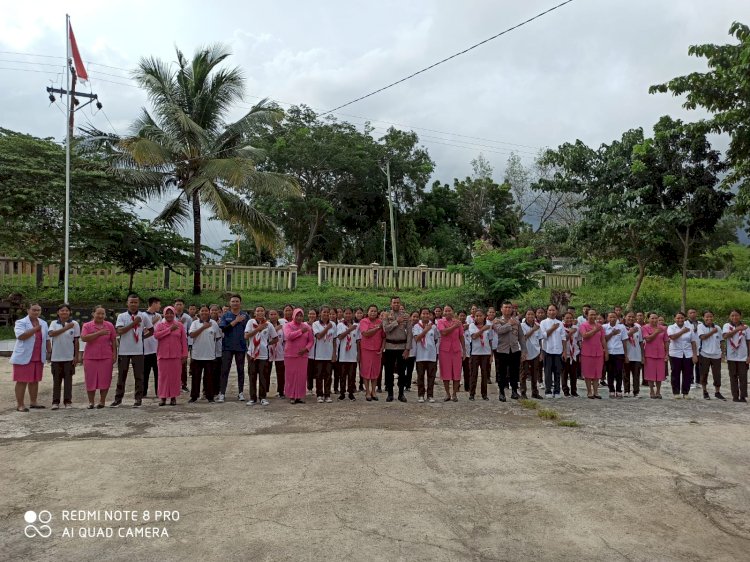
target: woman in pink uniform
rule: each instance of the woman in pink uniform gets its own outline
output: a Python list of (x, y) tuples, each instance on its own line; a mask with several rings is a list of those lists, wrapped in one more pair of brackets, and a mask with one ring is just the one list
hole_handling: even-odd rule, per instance
[[(40, 318), (41, 308), (38, 304), (33, 304), (29, 307), (27, 316), (15, 322), (14, 330), (17, 340), (10, 361), (13, 366), (13, 378), (17, 405), (16, 409), (20, 412), (27, 412), (31, 409), (44, 409), (43, 405), (37, 404), (38, 384), (42, 379), (43, 368), (46, 357), (46, 348), (48, 344), (48, 327), (46, 322)], [(25, 407), (24, 400), (27, 387), (30, 401), (29, 409)]]
[(176, 399), (180, 394), (182, 385), (181, 381), (182, 365), (187, 362), (188, 350), (186, 332), (181, 322), (175, 319), (175, 309), (171, 306), (164, 308), (164, 319), (154, 327), (154, 336), (158, 342), (157, 355), (157, 362), (159, 373), (158, 395), (161, 400), (159, 406), (166, 406), (166, 399), (170, 397), (170, 406), (176, 406)]
[(312, 328), (304, 322), (304, 312), (300, 307), (293, 310), (292, 319), (283, 325), (285, 383), (283, 394), (290, 399), (290, 404), (300, 404), (305, 403), (303, 399), (306, 393), (308, 364), (308, 356), (313, 344)]
[(643, 327), (641, 331), (644, 342), (644, 351), (643, 358), (644, 378), (648, 382), (650, 390), (650, 397), (653, 399), (662, 399), (660, 391), (662, 382), (666, 377), (666, 364), (668, 360), (669, 338), (667, 334), (667, 327), (659, 323), (659, 318), (657, 314), (651, 313), (648, 317), (648, 324)]
[(361, 337), (360, 344), (361, 357), (360, 376), (365, 381), (366, 401), (377, 401), (376, 390), (377, 381), (381, 371), (382, 355), (385, 337), (378, 309), (375, 305), (369, 305), (367, 316), (360, 321), (359, 328)]
[(87, 394), (89, 401), (88, 409), (93, 409), (97, 389), (100, 393), (100, 401), (95, 407), (99, 409), (104, 408), (107, 394), (112, 382), (112, 376), (113, 364), (117, 361), (116, 332), (114, 325), (110, 322), (105, 320), (106, 314), (104, 307), (99, 306), (94, 309), (93, 319), (83, 325), (81, 333), (81, 340), (86, 343), (83, 355), (84, 374)]
[(597, 321), (598, 315), (595, 309), (589, 309), (587, 319), (577, 328), (582, 337), (580, 353), (580, 361), (581, 373), (584, 378), (587, 389), (587, 395), (589, 399), (602, 399), (598, 392), (599, 382), (604, 364), (608, 357), (608, 350), (602, 323)]
[[(458, 401), (457, 395), (460, 385), (463, 359), (466, 354), (463, 326), (459, 320), (453, 318), (453, 308), (447, 304), (443, 309), (443, 317), (435, 322), (440, 334), (439, 353), (438, 359), (440, 374), (446, 393), (445, 401)], [(451, 392), (451, 382), (452, 384), (452, 395)]]

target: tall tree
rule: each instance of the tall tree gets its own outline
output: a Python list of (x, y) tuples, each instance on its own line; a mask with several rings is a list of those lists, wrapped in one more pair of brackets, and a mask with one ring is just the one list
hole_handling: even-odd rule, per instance
[(704, 108), (713, 115), (710, 119), (696, 123), (697, 130), (729, 134), (731, 139), (727, 157), (729, 172), (723, 180), (725, 186), (738, 185), (736, 204), (740, 211), (746, 213), (750, 210), (750, 73), (747, 68), (750, 63), (750, 26), (734, 21), (728, 32), (736, 38), (737, 43), (721, 45), (712, 44), (692, 45), (688, 51), (689, 55), (705, 59), (710, 70), (704, 73), (694, 72), (651, 87), (649, 93), (670, 92), (675, 96), (686, 95), (684, 107), (688, 109)]
[[(228, 113), (236, 103), (242, 100), (245, 81), (239, 68), (220, 68), (230, 54), (224, 46), (218, 44), (198, 49), (190, 61), (177, 49), (177, 68), (154, 57), (140, 60), (134, 79), (147, 93), (153, 112), (143, 108), (141, 116), (133, 123), (131, 136), (111, 141), (113, 170), (119, 175), (137, 183), (148, 193), (166, 196), (176, 193), (155, 220), (172, 226), (192, 219), (193, 233), (193, 294), (201, 293), (202, 238), (202, 205), (206, 206), (218, 220), (240, 224), (250, 232), (259, 245), (272, 245), (279, 235), (273, 221), (257, 209), (253, 201), (258, 195), (293, 196), (299, 192), (294, 179), (278, 173), (258, 171), (255, 164), (264, 156), (251, 144), (259, 127), (272, 126), (282, 115), (264, 99), (236, 122), (226, 123)], [(89, 131), (97, 140), (102, 138), (99, 132)]]
[(669, 225), (678, 238), (681, 251), (681, 299), (682, 311), (687, 307), (687, 273), (691, 250), (697, 241), (711, 237), (732, 198), (731, 192), (718, 189), (719, 179), (717, 175), (723, 168), (719, 153), (712, 149), (704, 133), (684, 125), (681, 121), (665, 116), (654, 126), (654, 137), (646, 140), (634, 148), (633, 171), (652, 191), (644, 200), (644, 204), (657, 206), (661, 209), (665, 226)]

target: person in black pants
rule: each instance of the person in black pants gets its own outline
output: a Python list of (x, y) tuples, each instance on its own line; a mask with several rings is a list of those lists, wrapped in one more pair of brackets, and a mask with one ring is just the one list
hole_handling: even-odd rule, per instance
[(236, 363), (238, 382), (238, 401), (244, 401), (245, 359), (247, 348), (244, 332), (249, 316), (241, 310), (242, 301), (240, 296), (235, 294), (230, 297), (230, 310), (224, 313), (220, 319), (219, 326), (223, 332), (222, 347), (222, 367), (218, 402), (224, 402), (232, 360)]
[[(156, 339), (152, 336), (144, 339), (144, 363), (143, 386), (143, 398), (146, 398), (148, 393), (148, 386), (150, 374), (153, 369), (154, 378), (154, 397), (158, 396), (158, 381), (157, 346)], [(151, 296), (148, 300), (148, 309), (145, 311), (151, 320), (153, 327), (162, 319), (159, 313), (161, 309), (160, 298)]]
[(404, 389), (406, 385), (406, 360), (408, 360), (412, 337), (408, 315), (402, 310), (399, 297), (392, 297), (391, 302), (391, 311), (386, 315), (383, 327), (386, 335), (385, 348), (383, 355), (383, 361), (385, 372), (385, 383), (387, 394), (387, 402), (394, 401), (394, 374), (398, 374), (398, 400), (405, 403), (407, 400), (404, 394)]
[(511, 301), (504, 301), (501, 308), (501, 317), (496, 319), (493, 323), (493, 329), (499, 338), (495, 352), (496, 378), (499, 388), (499, 400), (505, 402), (505, 389), (510, 385), (512, 392), (511, 399), (519, 399), (518, 388), (522, 351), (519, 337), (520, 325), (513, 313), (513, 307)]

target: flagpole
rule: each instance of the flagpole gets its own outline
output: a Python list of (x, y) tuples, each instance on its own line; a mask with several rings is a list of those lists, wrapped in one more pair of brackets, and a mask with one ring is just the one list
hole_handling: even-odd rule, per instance
[(68, 304), (69, 290), (69, 259), (70, 225), (70, 150), (72, 137), (70, 113), (72, 104), (70, 99), (71, 95), (70, 88), (70, 63), (71, 59), (70, 44), (70, 32), (69, 15), (66, 13), (66, 31), (65, 35), (66, 45), (66, 128), (67, 132), (66, 139), (66, 167), (65, 190), (64, 243), (64, 297), (63, 302)]

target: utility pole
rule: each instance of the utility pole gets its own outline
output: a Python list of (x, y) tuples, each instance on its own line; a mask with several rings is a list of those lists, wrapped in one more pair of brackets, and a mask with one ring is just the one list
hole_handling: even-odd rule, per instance
[[(101, 110), (102, 106), (96, 94), (78, 93), (77, 95), (75, 91), (77, 76), (73, 58), (75, 54), (76, 62), (82, 69), (82, 78), (85, 82), (87, 77), (76, 46), (70, 44), (73, 40), (72, 31), (70, 27), (70, 17), (66, 13), (66, 88), (70, 85), (70, 89), (46, 88), (51, 103), (55, 102), (55, 94), (66, 95), (66, 159), (65, 192), (64, 235), (64, 302), (69, 302), (69, 271), (70, 267), (69, 258), (70, 236), (70, 182), (71, 170), (70, 153), (74, 130), (74, 115), (76, 111), (96, 101), (96, 107)], [(79, 102), (76, 95), (90, 100), (79, 107)], [(70, 52), (74, 49), (75, 53)]]
[(381, 168), (381, 169), (387, 178), (387, 195), (389, 207), (390, 219), (391, 242), (392, 246), (393, 272), (393, 276), (396, 290), (399, 290), (399, 282), (397, 260), (397, 252), (396, 237), (395, 224), (393, 200), (391, 186), (390, 165), (390, 161), (386, 160), (385, 165), (385, 169)]

